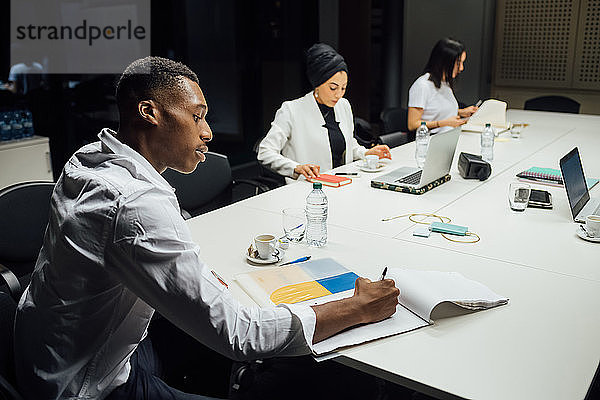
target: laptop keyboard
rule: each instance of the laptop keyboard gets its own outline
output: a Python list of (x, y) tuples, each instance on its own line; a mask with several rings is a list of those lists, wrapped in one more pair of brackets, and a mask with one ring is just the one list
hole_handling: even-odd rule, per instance
[(419, 170), (414, 173), (399, 179), (395, 181), (403, 184), (415, 185), (419, 183), (421, 179), (422, 171), (423, 170)]

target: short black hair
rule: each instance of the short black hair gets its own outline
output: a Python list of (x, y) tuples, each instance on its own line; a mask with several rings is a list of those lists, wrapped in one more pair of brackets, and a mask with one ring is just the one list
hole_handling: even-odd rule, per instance
[(456, 62), (460, 60), (462, 53), (465, 52), (465, 47), (460, 41), (450, 38), (443, 38), (437, 42), (432, 51), (429, 59), (425, 67), (424, 72), (430, 74), (429, 80), (433, 82), (436, 88), (440, 88), (442, 80), (445, 76), (445, 80), (453, 90), (454, 88), (454, 79), (452, 75)]
[(154, 56), (150, 56), (133, 61), (125, 70), (118, 81), (116, 89), (116, 97), (120, 115), (126, 114), (133, 111), (131, 107), (138, 104), (140, 101), (152, 99), (157, 100), (163, 95), (182, 87), (184, 77), (189, 79), (198, 84), (199, 84), (197, 76), (190, 68), (183, 64), (169, 59)]

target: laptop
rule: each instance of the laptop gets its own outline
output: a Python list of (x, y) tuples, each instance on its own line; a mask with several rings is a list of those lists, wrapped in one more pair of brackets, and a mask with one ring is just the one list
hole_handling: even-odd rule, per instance
[(449, 172), (461, 130), (460, 126), (448, 131), (431, 135), (425, 163), (422, 169), (411, 167), (402, 167), (382, 176), (372, 179), (371, 183), (392, 185), (415, 189), (419, 189), (436, 180), (443, 177)]
[(563, 179), (573, 218), (575, 222), (585, 222), (585, 218), (589, 215), (600, 213), (600, 198), (590, 198), (581, 162), (579, 152), (577, 147), (576, 147), (572, 150), (560, 160), (560, 166)]

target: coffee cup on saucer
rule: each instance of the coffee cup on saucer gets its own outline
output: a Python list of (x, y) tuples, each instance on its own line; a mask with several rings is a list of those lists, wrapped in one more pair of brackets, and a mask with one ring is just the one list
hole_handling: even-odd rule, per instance
[(590, 215), (586, 217), (586, 224), (585, 229), (588, 235), (593, 238), (600, 238), (600, 215)]
[(379, 161), (379, 156), (371, 154), (365, 156), (365, 166), (370, 169), (375, 169), (378, 167)]
[(276, 252), (277, 239), (274, 235), (268, 234), (263, 234), (255, 237), (254, 240), (254, 246), (258, 253), (259, 258), (264, 259), (268, 259)]

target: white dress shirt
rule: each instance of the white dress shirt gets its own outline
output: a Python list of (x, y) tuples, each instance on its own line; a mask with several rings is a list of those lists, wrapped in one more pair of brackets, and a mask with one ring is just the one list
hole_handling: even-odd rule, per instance
[(282, 355), (297, 355), (310, 353), (316, 320), (315, 312), (310, 307), (294, 305), (266, 308), (242, 306), (214, 276), (200, 258), (200, 249), (192, 239), (188, 227), (180, 215), (180, 209), (172, 188), (145, 158), (113, 136), (115, 132), (105, 129), (99, 135), (100, 141), (83, 147), (68, 161), (52, 195), (50, 220), (31, 283), (19, 302), (15, 326), (15, 351), (18, 383), (27, 400), (66, 399), (103, 399), (113, 389), (127, 380), (130, 370), (129, 358), (146, 334), (147, 327), (155, 309), (175, 324), (204, 344), (232, 359), (251, 359)]
[[(291, 101), (284, 102), (276, 114), (269, 131), (260, 143), (257, 158), (265, 166), (286, 177), (295, 179), (299, 176), (293, 171), (296, 166), (304, 164), (315, 164), (320, 166), (322, 172), (332, 169), (332, 157), (327, 128), (324, 127), (325, 121), (312, 92), (312, 91), (302, 97)], [(363, 157), (367, 149), (359, 145), (353, 135), (354, 131), (354, 125), (353, 116), (350, 104), (347, 99), (341, 98), (334, 107), (335, 119), (338, 122), (346, 143), (345, 158), (346, 164)]]
[[(409, 91), (408, 107), (423, 108), (423, 114), (420, 120), (427, 121), (437, 121), (449, 118), (458, 115), (458, 103), (450, 87), (447, 82), (441, 82), (440, 89), (436, 88), (434, 83), (429, 78), (430, 74), (426, 73), (418, 78), (413, 84)], [(454, 128), (447, 126), (431, 129), (432, 133), (448, 131)]]

